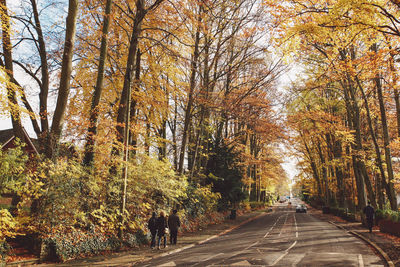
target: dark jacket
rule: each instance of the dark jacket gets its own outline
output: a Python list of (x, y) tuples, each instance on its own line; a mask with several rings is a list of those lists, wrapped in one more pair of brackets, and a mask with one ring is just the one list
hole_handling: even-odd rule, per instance
[(180, 227), (180, 221), (179, 217), (175, 214), (171, 214), (168, 219), (168, 226), (171, 231), (178, 230), (178, 227)]
[(372, 220), (374, 216), (374, 208), (371, 206), (369, 205), (365, 207), (363, 211), (366, 216), (367, 220)]
[(148, 224), (148, 228), (152, 234), (155, 234), (157, 230), (157, 226), (156, 224), (157, 218), (154, 216), (153, 216), (149, 219)]
[(158, 233), (159, 237), (160, 236), (165, 234), (165, 230), (167, 227), (167, 221), (165, 217), (163, 216), (159, 216), (161, 217), (158, 217), (156, 222), (156, 226)]

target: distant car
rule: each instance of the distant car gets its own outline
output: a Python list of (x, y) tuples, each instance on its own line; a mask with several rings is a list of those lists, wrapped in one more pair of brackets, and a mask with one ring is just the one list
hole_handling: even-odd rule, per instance
[(296, 213), (306, 213), (307, 211), (307, 207), (303, 204), (299, 205), (296, 207)]

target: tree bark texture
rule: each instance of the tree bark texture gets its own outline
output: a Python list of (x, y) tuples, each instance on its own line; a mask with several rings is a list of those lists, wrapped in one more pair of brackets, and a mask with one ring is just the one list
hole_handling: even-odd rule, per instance
[(178, 173), (183, 175), (184, 167), (184, 163), (185, 157), (186, 147), (189, 131), (189, 127), (191, 123), (192, 109), (194, 102), (194, 91), (196, 83), (196, 76), (197, 68), (199, 57), (200, 30), (201, 18), (201, 10), (199, 10), (197, 21), (197, 27), (195, 36), (194, 49), (192, 57), (191, 64), (190, 72), (191, 72), (189, 88), (188, 97), (188, 102), (185, 111), (184, 126), (182, 134), (181, 146), (180, 151), (179, 158)]
[(95, 140), (97, 132), (97, 125), (99, 113), (99, 108), (98, 108), (100, 101), (103, 88), (104, 75), (106, 59), (107, 55), (108, 39), (108, 35), (110, 23), (110, 17), (112, 5), (112, 0), (107, 0), (105, 10), (104, 18), (103, 22), (102, 37), (101, 42), (99, 63), (98, 68), (96, 84), (93, 95), (92, 100), (90, 113), (89, 124), (88, 132), (86, 137), (85, 152), (83, 161), (84, 165), (88, 166), (92, 164), (94, 157), (94, 152)]
[(24, 141), (24, 135), (21, 120), (20, 111), (17, 100), (16, 91), (16, 86), (12, 86), (12, 82), (14, 77), (13, 69), (12, 46), (10, 37), (11, 33), (10, 17), (8, 13), (7, 4), (6, 0), (1, 0), (0, 2), (2, 27), (3, 49), (4, 59), (4, 63), (7, 74), (9, 78), (9, 81), (7, 85), (7, 94), (12, 125), (13, 127), (14, 135), (22, 141)]
[(51, 130), (48, 139), (47, 157), (52, 158), (55, 156), (57, 147), (61, 136), (62, 129), (64, 117), (67, 105), (70, 88), (71, 75), (72, 69), (72, 62), (75, 39), (76, 27), (77, 16), (78, 12), (78, 0), (69, 0), (68, 15), (66, 21), (66, 30), (64, 50), (63, 54), (61, 71), (61, 75), (56, 106), (54, 114), (53, 119)]

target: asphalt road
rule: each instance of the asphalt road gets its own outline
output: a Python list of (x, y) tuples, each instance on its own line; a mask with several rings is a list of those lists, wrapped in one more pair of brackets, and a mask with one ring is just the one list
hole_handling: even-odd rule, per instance
[(278, 205), (274, 212), (266, 214), (224, 235), (174, 254), (154, 259), (144, 263), (139, 263), (133, 266), (286, 266), (347, 266), (369, 266), (373, 267), (384, 266), (384, 262), (363, 242), (350, 234), (326, 222), (321, 221), (306, 213), (295, 213), (296, 199), (291, 207), (284, 203)]

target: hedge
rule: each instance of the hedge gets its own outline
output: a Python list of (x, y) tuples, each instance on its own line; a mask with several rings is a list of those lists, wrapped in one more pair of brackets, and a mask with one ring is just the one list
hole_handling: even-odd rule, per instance
[(149, 239), (142, 231), (139, 231), (134, 235), (130, 233), (126, 233), (122, 241), (115, 236), (96, 231), (96, 229), (87, 232), (77, 229), (67, 233), (54, 233), (42, 238), (40, 256), (41, 261), (47, 260), (64, 262), (64, 261), (75, 258), (79, 256), (94, 255), (106, 250), (116, 250), (124, 246), (134, 247), (143, 243), (147, 243)]

